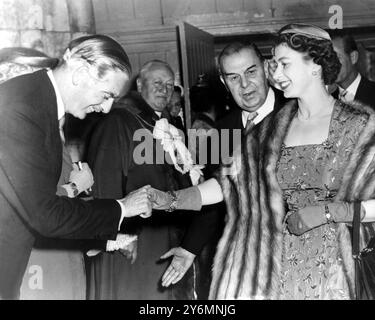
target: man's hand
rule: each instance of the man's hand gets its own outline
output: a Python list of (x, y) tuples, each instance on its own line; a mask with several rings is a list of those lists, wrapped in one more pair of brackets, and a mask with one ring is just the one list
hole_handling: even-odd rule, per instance
[(149, 194), (149, 198), (151, 202), (152, 206), (153, 209), (160, 210), (168, 210), (172, 201), (172, 197), (169, 193), (161, 191), (157, 189), (151, 187), (148, 192)]
[(137, 239), (135, 239), (128, 244), (123, 246), (119, 250), (122, 255), (131, 260), (131, 264), (132, 264), (136, 261), (137, 255), (137, 243), (138, 243)]
[(70, 174), (69, 181), (70, 182), (74, 183), (76, 185), (79, 192), (80, 193), (85, 190), (86, 190), (90, 189), (94, 182), (94, 180), (92, 172), (87, 163), (82, 163), (82, 169), (80, 170), (77, 164), (73, 164), (73, 169)]
[(177, 247), (170, 250), (162, 256), (161, 255), (160, 259), (165, 259), (169, 257), (174, 256), (171, 263), (165, 272), (162, 277), (162, 286), (167, 287), (171, 284), (174, 284), (180, 281), (192, 264), (196, 255), (186, 250), (181, 247)]
[(125, 207), (125, 213), (124, 217), (131, 217), (139, 215), (144, 218), (149, 218), (152, 214), (152, 208), (151, 203), (149, 199), (148, 191), (150, 188), (150, 184), (137, 190), (131, 192), (123, 199), (119, 200)]

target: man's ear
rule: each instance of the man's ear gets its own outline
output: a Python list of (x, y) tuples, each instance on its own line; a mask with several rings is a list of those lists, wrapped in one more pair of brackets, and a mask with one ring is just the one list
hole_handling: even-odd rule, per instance
[(267, 59), (265, 59), (263, 63), (264, 71), (266, 79), (270, 78), (269, 77), (269, 64)]
[(88, 73), (88, 68), (85, 66), (80, 66), (73, 70), (72, 75), (72, 83), (75, 87), (76, 86), (83, 82), (87, 82), (88, 81), (90, 77)]
[(227, 91), (229, 92), (229, 88), (228, 88), (224, 79), (222, 75), (220, 75), (220, 79), (221, 81), (224, 85)]
[(138, 77), (136, 80), (137, 90), (140, 94), (142, 90), (142, 82), (140, 78)]
[(350, 55), (350, 59), (352, 64), (354, 65), (358, 62), (359, 58), (359, 52), (355, 50), (351, 52)]

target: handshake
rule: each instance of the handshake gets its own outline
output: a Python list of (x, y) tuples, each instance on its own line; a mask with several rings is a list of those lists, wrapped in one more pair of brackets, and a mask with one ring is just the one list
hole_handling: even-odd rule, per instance
[(125, 211), (125, 216), (127, 218), (139, 215), (143, 218), (147, 218), (151, 216), (153, 209), (162, 210), (168, 209), (171, 202), (171, 198), (170, 198), (168, 193), (153, 188), (149, 185), (148, 185), (131, 192), (124, 198), (119, 201), (124, 205)]
[(200, 211), (202, 204), (201, 197), (199, 189), (196, 187), (192, 187), (174, 192), (163, 192), (148, 185), (130, 193), (124, 198), (120, 200), (125, 209), (125, 213), (124, 217), (128, 218), (139, 215), (143, 218), (151, 217), (153, 209), (158, 210), (174, 211), (175, 209), (186, 210), (193, 210)]

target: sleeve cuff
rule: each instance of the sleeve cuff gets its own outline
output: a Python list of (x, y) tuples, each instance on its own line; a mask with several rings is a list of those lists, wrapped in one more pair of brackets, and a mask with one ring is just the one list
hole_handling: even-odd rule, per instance
[(116, 200), (119, 204), (121, 208), (121, 215), (120, 220), (118, 226), (118, 231), (120, 230), (121, 224), (124, 219), (125, 215), (125, 206), (121, 201), (117, 200)]
[(64, 195), (70, 198), (74, 198), (73, 192), (69, 184), (65, 184), (58, 187), (60, 187), (60, 190), (62, 190), (62, 194), (60, 195)]

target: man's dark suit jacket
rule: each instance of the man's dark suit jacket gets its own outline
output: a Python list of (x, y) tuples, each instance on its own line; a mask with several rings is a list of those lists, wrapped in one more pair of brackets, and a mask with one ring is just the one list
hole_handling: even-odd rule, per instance
[[(131, 92), (113, 106), (113, 110), (98, 123), (91, 138), (88, 155), (88, 163), (92, 169), (95, 180), (93, 191), (94, 197), (103, 199), (120, 198), (146, 184), (163, 191), (182, 189), (191, 185), (189, 175), (180, 173), (171, 165), (164, 161), (165, 154), (159, 141), (153, 138), (151, 133), (158, 118), (156, 114), (138, 92)], [(147, 219), (136, 217), (127, 220), (121, 231), (125, 233), (139, 233), (138, 242), (138, 255), (136, 261), (132, 264), (120, 253), (105, 253), (93, 259), (91, 269), (92, 275), (90, 285), (90, 298), (97, 299), (169, 299), (179, 297), (183, 299), (190, 299), (192, 287), (190, 281), (182, 281), (176, 286), (167, 290), (160, 290), (158, 280), (166, 268), (166, 262), (158, 261), (161, 255), (180, 243), (182, 234), (193, 214), (186, 213), (169, 215), (159, 211)], [(139, 158), (141, 154), (150, 161), (145, 163)]]
[(0, 85), (0, 298), (7, 299), (18, 298), (20, 286), (34, 241), (35, 235), (40, 234), (44, 236), (77, 239), (112, 239), (116, 236), (121, 213), (120, 205), (114, 200), (98, 200), (86, 202), (82, 200), (56, 196), (57, 185), (61, 171), (62, 159), (62, 147), (58, 125), (56, 96), (46, 71), (38, 72), (14, 78)]
[[(197, 255), (200, 253), (204, 246), (213, 236), (220, 226), (223, 219), (222, 214), (218, 214), (217, 210), (211, 210), (202, 215), (195, 215), (193, 220), (185, 236), (181, 245), (183, 248)], [(217, 129), (229, 129), (230, 139), (229, 155), (232, 155), (234, 146), (233, 147), (232, 140), (233, 130), (244, 130), (242, 122), (242, 110), (238, 107), (233, 110), (224, 117), (218, 122)], [(281, 91), (274, 89), (275, 97), (274, 112), (276, 112), (285, 104), (286, 100)], [(213, 165), (210, 171), (214, 174), (213, 172), (217, 170), (219, 166)]]
[[(358, 101), (375, 109), (375, 82), (369, 80), (363, 76), (362, 75), (354, 100)], [(339, 91), (337, 88), (332, 95), (337, 99), (339, 95)]]

